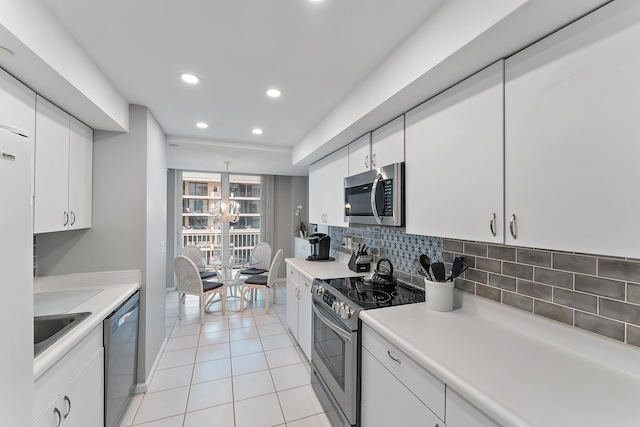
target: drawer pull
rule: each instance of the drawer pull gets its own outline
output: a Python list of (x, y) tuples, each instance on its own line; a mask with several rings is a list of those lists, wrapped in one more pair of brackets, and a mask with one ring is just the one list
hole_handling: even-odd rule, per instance
[(401, 360), (393, 356), (389, 350), (387, 352), (389, 357), (394, 361), (398, 363), (401, 363)]
[(65, 419), (69, 416), (71, 409), (71, 402), (68, 396), (65, 395), (64, 400), (64, 402), (66, 402), (68, 406), (67, 412), (64, 414), (63, 419)]
[(59, 412), (58, 408), (54, 408), (54, 414), (55, 414), (57, 418), (57, 422), (56, 427), (60, 427), (62, 421), (62, 417), (60, 411)]

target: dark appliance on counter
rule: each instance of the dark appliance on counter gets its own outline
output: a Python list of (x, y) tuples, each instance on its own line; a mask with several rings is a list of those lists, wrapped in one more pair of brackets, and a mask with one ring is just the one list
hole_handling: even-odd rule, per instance
[(104, 401), (105, 427), (115, 427), (119, 426), (133, 397), (137, 381), (138, 341), (139, 317), (139, 308), (140, 290), (136, 292), (108, 317), (104, 321), (104, 339), (105, 358), (104, 362), (105, 392)]
[(422, 302), (426, 301), (424, 290), (397, 280), (395, 285), (387, 289), (376, 288), (372, 283), (366, 281), (361, 277), (322, 279), (314, 279), (312, 283), (312, 346), (311, 363), (313, 372), (311, 378), (313, 388), (333, 427), (348, 427), (359, 426), (360, 388), (359, 384), (360, 372), (359, 311), (364, 310)]
[(331, 238), (327, 234), (321, 233), (313, 233), (308, 239), (310, 244), (311, 250), (311, 254), (307, 258), (307, 260), (312, 261), (332, 261), (336, 259), (329, 257), (330, 249), (330, 244)]
[(392, 291), (397, 284), (397, 278), (393, 274), (393, 266), (390, 260), (386, 258), (381, 258), (378, 262), (374, 273), (371, 278), (372, 286), (373, 284), (374, 289), (384, 290), (388, 290)]
[(404, 226), (405, 219), (404, 208), (404, 198), (405, 162), (393, 164), (348, 177), (344, 179), (345, 221), (351, 224), (366, 224), (396, 226)]

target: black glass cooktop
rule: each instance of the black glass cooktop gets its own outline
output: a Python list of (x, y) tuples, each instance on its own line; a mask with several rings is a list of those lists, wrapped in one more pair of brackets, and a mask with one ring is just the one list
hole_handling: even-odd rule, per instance
[(350, 278), (338, 278), (323, 280), (330, 286), (337, 291), (354, 304), (366, 309), (394, 306), (421, 302), (425, 302), (425, 294), (423, 290), (400, 282), (394, 287), (381, 289), (372, 285), (370, 281), (366, 281), (361, 277), (352, 277)]

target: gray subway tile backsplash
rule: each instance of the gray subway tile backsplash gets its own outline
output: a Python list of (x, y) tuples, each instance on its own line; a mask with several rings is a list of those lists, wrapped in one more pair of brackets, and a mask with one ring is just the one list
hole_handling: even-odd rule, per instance
[(529, 280), (533, 280), (533, 267), (531, 266), (514, 263), (508, 262), (503, 262), (502, 271), (503, 275), (510, 276), (522, 279)]
[(632, 303), (639, 304), (640, 304), (640, 284), (628, 283), (627, 288), (627, 301)]
[(580, 273), (596, 275), (596, 258), (594, 257), (570, 254), (562, 253), (553, 253), (553, 262), (552, 264), (554, 269), (563, 270)]
[(389, 258), (403, 279), (418, 285), (423, 285), (423, 278), (417, 274), (412, 262), (424, 252), (434, 261), (443, 261), (449, 269), (455, 256), (463, 256), (465, 265), (471, 267), (454, 282), (457, 289), (510, 306), (635, 346), (640, 347), (640, 260), (608, 257), (510, 246), (406, 234), (404, 229), (368, 226), (344, 228), (329, 227), (333, 243), (340, 245), (343, 237), (352, 237), (354, 244), (365, 241), (370, 245), (375, 261), (382, 257)]
[(573, 325), (573, 315), (574, 311), (568, 308), (558, 305), (552, 304), (544, 301), (538, 300), (534, 300), (534, 313), (569, 325)]
[(553, 289), (551, 286), (540, 284), (533, 282), (525, 280), (519, 279), (517, 282), (517, 293), (533, 297), (537, 299), (548, 301), (552, 301), (553, 295)]
[(621, 300), (625, 300), (625, 283), (608, 279), (591, 276), (576, 274), (575, 279), (575, 290), (590, 293), (601, 296)]
[(640, 262), (635, 262), (602, 258), (598, 259), (598, 276), (605, 277), (627, 281), (640, 282)]
[(518, 248), (517, 251), (517, 261), (518, 263), (531, 265), (543, 267), (551, 267), (551, 253), (543, 251)]
[(624, 341), (625, 333), (625, 324), (620, 322), (615, 321), (594, 315), (575, 311), (575, 326), (619, 341)]
[(597, 308), (598, 298), (595, 296), (572, 291), (560, 288), (554, 288), (553, 295), (553, 302), (555, 303), (591, 313), (597, 313)]

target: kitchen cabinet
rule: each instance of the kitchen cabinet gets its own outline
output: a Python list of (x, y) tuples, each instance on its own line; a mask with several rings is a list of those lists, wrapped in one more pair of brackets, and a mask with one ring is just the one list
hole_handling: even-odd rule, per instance
[(447, 427), (500, 427), (500, 425), (467, 401), (449, 387), (447, 387), (446, 400), (446, 415)]
[(420, 425), (427, 427), (444, 427), (445, 393), (445, 385), (368, 326), (363, 323), (362, 334), (361, 411), (362, 425), (369, 427), (386, 427), (392, 425)]
[(370, 133), (366, 134), (360, 138), (348, 145), (349, 149), (349, 176), (364, 172), (391, 164), (405, 162), (405, 119), (404, 115), (395, 119)]
[(305, 354), (308, 360), (311, 360), (312, 330), (312, 304), (310, 291), (312, 282), (312, 278), (308, 277), (302, 272), (288, 264), (287, 266), (286, 289), (286, 294), (287, 314), (286, 312), (287, 323), (292, 333)]
[(295, 237), (294, 240), (294, 254), (295, 258), (307, 258), (310, 254), (310, 246), (309, 242), (307, 238), (303, 238)]
[(346, 227), (348, 226), (344, 219), (344, 179), (348, 174), (348, 147), (344, 147), (310, 166), (309, 171), (309, 222), (316, 224), (323, 224), (331, 226)]
[(627, 257), (640, 258), (640, 228), (636, 225), (640, 214), (640, 199), (636, 196), (640, 173), (637, 163), (640, 153), (637, 103), (640, 98), (640, 87), (637, 83), (640, 72), (640, 5), (634, 2), (612, 2), (507, 59), (505, 71), (505, 209), (507, 224), (506, 243), (513, 245)]
[(102, 325), (93, 331), (49, 370), (36, 380), (34, 387), (34, 427), (78, 427), (103, 425), (104, 419), (104, 349), (102, 345)]
[(91, 226), (92, 204), (92, 175), (93, 135), (92, 130), (51, 103), (43, 98), (37, 96), (36, 119), (34, 226), (34, 233), (39, 233), (87, 228)]
[(371, 133), (367, 133), (348, 145), (348, 153), (349, 165), (348, 176), (356, 175), (357, 174), (371, 170)]
[(406, 113), (406, 233), (480, 241), (502, 243), (504, 239), (503, 114), (503, 97), (504, 61), (499, 61)]

